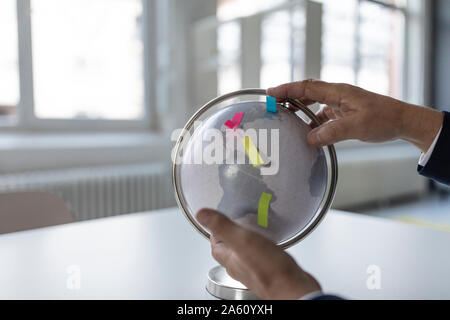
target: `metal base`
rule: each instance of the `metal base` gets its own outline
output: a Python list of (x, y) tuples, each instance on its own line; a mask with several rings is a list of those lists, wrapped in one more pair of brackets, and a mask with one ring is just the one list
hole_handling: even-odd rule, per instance
[(260, 300), (255, 294), (248, 289), (241, 283), (231, 278), (227, 273), (225, 269), (221, 266), (217, 266), (210, 270), (208, 274), (208, 282), (206, 288), (209, 293), (215, 297), (220, 299), (227, 300)]

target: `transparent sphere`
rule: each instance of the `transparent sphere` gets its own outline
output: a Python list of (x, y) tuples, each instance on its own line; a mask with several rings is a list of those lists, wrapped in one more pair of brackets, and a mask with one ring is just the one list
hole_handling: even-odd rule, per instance
[[(221, 212), (240, 225), (257, 232), (277, 243), (288, 241), (305, 228), (316, 216), (326, 192), (328, 171), (327, 162), (323, 149), (309, 146), (306, 141), (307, 135), (312, 128), (293, 112), (281, 107), (274, 113), (268, 112), (264, 102), (255, 101), (234, 104), (216, 112), (203, 121), (184, 142), (181, 159), (176, 173), (179, 185), (179, 193), (189, 214), (194, 217), (196, 212), (203, 208), (211, 208)], [(240, 113), (242, 117), (239, 125), (233, 130), (224, 125)]]

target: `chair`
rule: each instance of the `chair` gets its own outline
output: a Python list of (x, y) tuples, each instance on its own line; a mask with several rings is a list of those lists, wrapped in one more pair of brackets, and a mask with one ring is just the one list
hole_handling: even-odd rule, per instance
[(45, 192), (18, 192), (14, 193), (8, 193), (0, 194), (0, 234), (10, 233), (14, 232), (64, 224), (74, 222), (73, 217), (65, 203), (60, 197), (54, 194)]

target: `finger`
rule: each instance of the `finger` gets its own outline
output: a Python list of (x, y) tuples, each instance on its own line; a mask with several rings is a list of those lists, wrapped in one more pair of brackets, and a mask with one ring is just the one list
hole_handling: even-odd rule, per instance
[(325, 106), (323, 109), (323, 111), (326, 116), (329, 120), (334, 120), (338, 119), (337, 108), (329, 107), (331, 106)]
[(342, 141), (347, 140), (352, 138), (352, 130), (351, 122), (350, 118), (346, 118), (328, 122), (324, 124), (319, 127), (314, 129), (308, 134), (307, 141), (310, 145), (315, 146), (325, 146), (333, 144)]
[(327, 115), (323, 112), (323, 108), (316, 113), (316, 117), (319, 123), (320, 124), (316, 124), (316, 121), (311, 121), (309, 125), (311, 129), (315, 129), (316, 128), (320, 125), (321, 125), (331, 120), (327, 117)]
[[(324, 107), (323, 107), (316, 113), (316, 117), (320, 125), (321, 125), (331, 120), (335, 119), (335, 112), (333, 113), (328, 112), (327, 110), (332, 107), (326, 106)], [(315, 129), (316, 128), (320, 126), (316, 124), (315, 121), (311, 121), (310, 125), (311, 129)]]
[(221, 241), (216, 237), (212, 234), (211, 233), (210, 239), (211, 245), (216, 245), (220, 243), (223, 243), (223, 241)]
[(211, 232), (215, 239), (224, 242), (228, 246), (232, 246), (237, 244), (238, 238), (242, 232), (243, 229), (221, 213), (211, 209), (203, 209), (196, 213), (196, 218), (199, 223)]
[(319, 112), (316, 115), (316, 116), (321, 124), (323, 124), (331, 120), (333, 120), (333, 116), (335, 116), (329, 112), (328, 109), (332, 109), (330, 107), (326, 106), (322, 108), (321, 108)]
[(305, 80), (303, 81), (285, 84), (275, 88), (271, 88), (267, 90), (267, 94), (278, 99), (284, 99), (288, 98), (297, 99), (301, 99), (312, 102), (317, 102), (334, 106), (340, 106), (342, 101), (342, 95), (352, 86), (341, 84), (329, 83), (316, 80)]
[[(298, 103), (306, 107), (311, 105), (317, 102), (312, 100), (299, 98), (297, 99), (292, 99), (294, 100)], [(286, 102), (286, 99), (281, 99), (277, 98), (277, 103), (281, 103)], [(289, 104), (288, 108), (289, 107), (294, 108), (299, 110), (299, 108), (292, 106), (294, 105)]]
[(333, 113), (334, 111), (335, 117), (336, 119), (340, 119), (344, 117), (344, 116), (341, 109), (335, 108), (333, 108)]
[(214, 241), (221, 241), (233, 252), (238, 256), (242, 258), (243, 256), (250, 264), (254, 261), (259, 261), (261, 257), (254, 254), (262, 248), (266, 251), (276, 248), (275, 244), (259, 235), (238, 225), (219, 212), (209, 209), (202, 209), (197, 213), (196, 218), (203, 226), (209, 230), (216, 240)]
[(211, 237), (211, 251), (212, 255), (217, 262), (223, 266), (227, 266), (229, 263), (229, 259), (231, 255), (231, 251), (224, 243), (220, 241), (214, 240)]
[(211, 252), (214, 259), (227, 270), (227, 273), (234, 279), (238, 281), (244, 280), (247, 268), (243, 264), (236, 256), (231, 249), (227, 247), (225, 243), (219, 240), (212, 234), (211, 239)]
[(330, 120), (326, 114), (327, 113), (325, 113), (321, 110), (320, 112), (316, 114), (317, 119), (321, 125), (322, 124), (323, 124), (329, 121), (330, 121)]
[(309, 99), (301, 98), (299, 99), (295, 99), (305, 106), (309, 106), (317, 102)]
[(232, 252), (231, 251), (225, 244), (225, 243), (219, 240), (212, 234), (210, 238), (211, 248), (211, 252), (214, 259), (220, 264), (225, 267), (230, 264), (229, 263), (230, 257)]

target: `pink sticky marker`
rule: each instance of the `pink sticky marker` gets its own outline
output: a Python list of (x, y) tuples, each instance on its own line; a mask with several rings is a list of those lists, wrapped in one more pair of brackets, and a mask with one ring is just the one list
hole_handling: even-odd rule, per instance
[(233, 118), (233, 120), (229, 120), (225, 123), (225, 127), (226, 126), (231, 129), (235, 129), (240, 126), (240, 124), (244, 115), (244, 113), (242, 112), (240, 113), (236, 113)]
[(238, 113), (236, 113), (233, 119), (233, 123), (235, 124), (235, 128), (236, 127), (240, 126), (240, 124), (244, 115), (244, 113), (242, 112)]
[(234, 129), (235, 128), (235, 124), (234, 122), (229, 120), (229, 121), (226, 122), (225, 125), (226, 126), (231, 129)]

